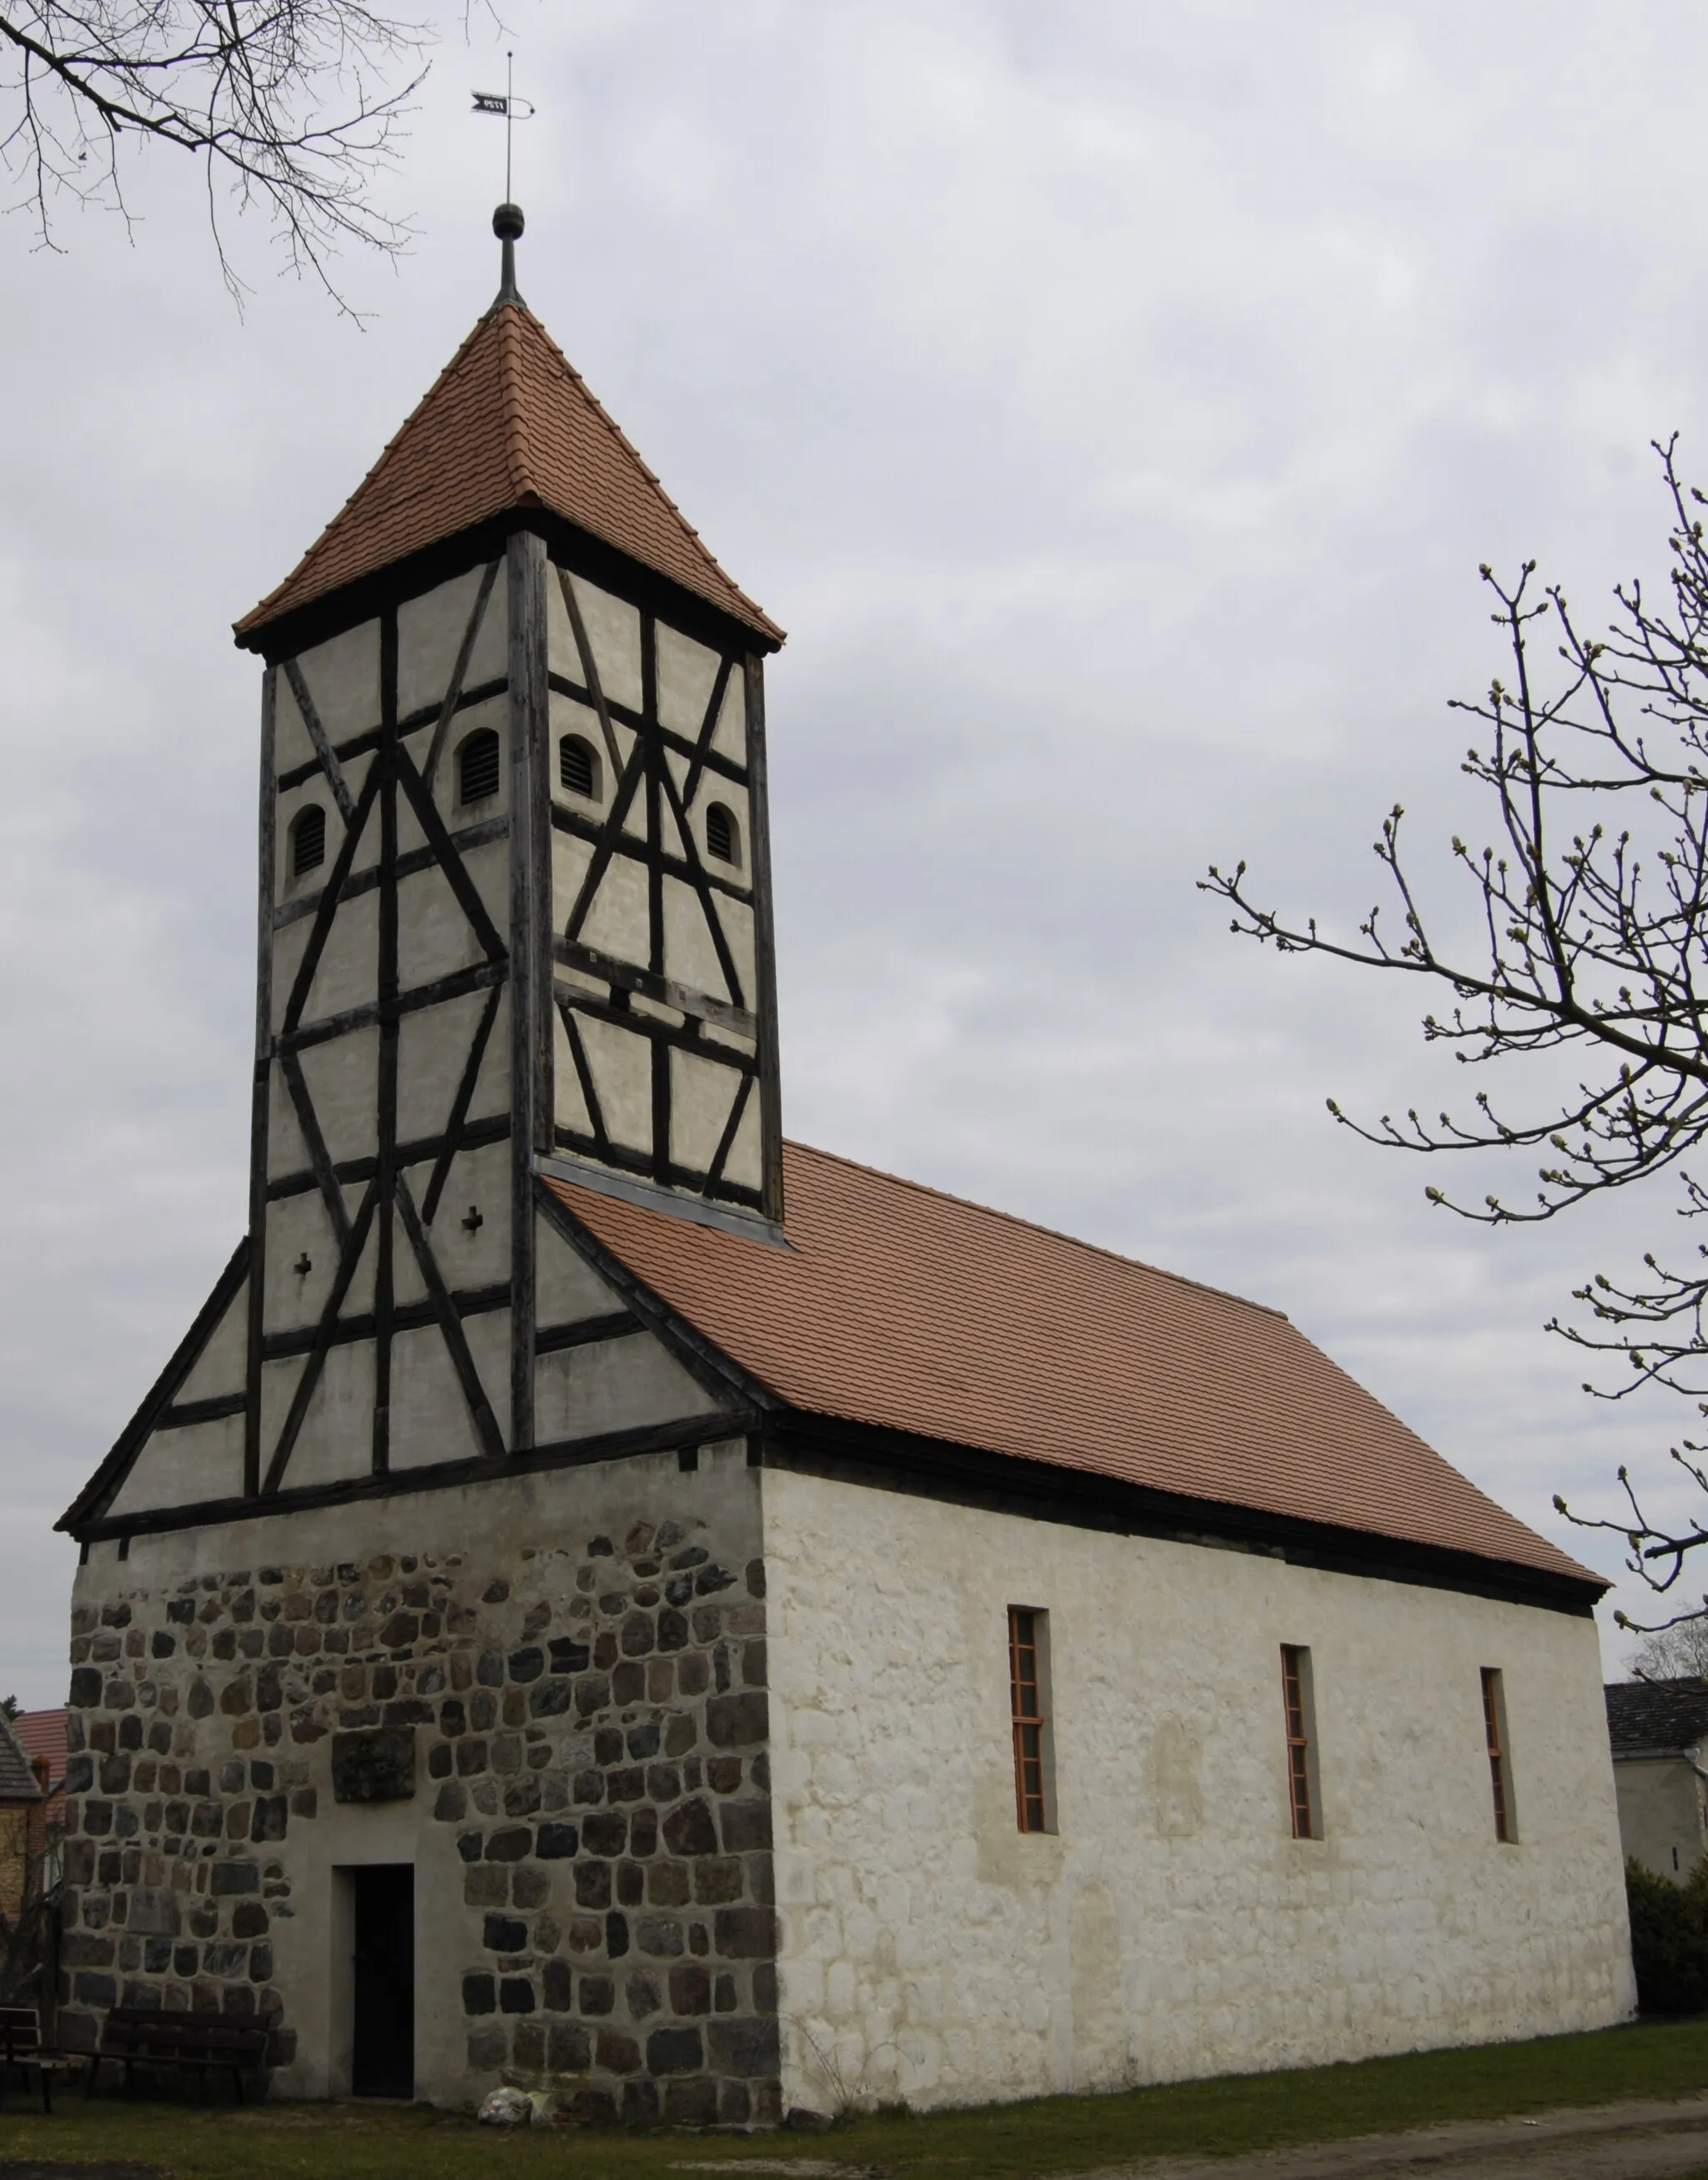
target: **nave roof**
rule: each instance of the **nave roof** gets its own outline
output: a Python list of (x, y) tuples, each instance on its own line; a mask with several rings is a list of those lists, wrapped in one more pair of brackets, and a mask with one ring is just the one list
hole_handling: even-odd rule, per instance
[(821, 1150), (785, 1143), (786, 1247), (697, 1223), (557, 1178), (546, 1183), (576, 1220), (659, 1300), (781, 1402), (797, 1411), (1115, 1479), (1181, 1498), (1474, 1556), (1603, 1588), (1606, 1585), (1469, 1482), (1276, 1311)]

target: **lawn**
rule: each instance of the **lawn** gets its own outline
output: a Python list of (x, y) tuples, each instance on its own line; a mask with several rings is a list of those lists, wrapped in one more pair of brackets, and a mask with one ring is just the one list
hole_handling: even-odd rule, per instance
[(0, 2160), (121, 2161), (159, 2167), (177, 2180), (278, 2180), (295, 2173), (340, 2180), (492, 2180), (495, 2171), (523, 2180), (644, 2180), (733, 2160), (806, 2159), (949, 2180), (1022, 2180), (1172, 2153), (1227, 2154), (1458, 2120), (1485, 2119), (1626, 2099), (1679, 2097), (1708, 2091), (1708, 2020), (1689, 2020), (1496, 2046), (1427, 2053), (1296, 2073), (1235, 2077), (1100, 2096), (1061, 2097), (923, 2117), (873, 2117), (817, 2139), (785, 2134), (741, 2138), (477, 2128), (469, 2119), (392, 2106), (278, 2105), (251, 2108), (63, 2095), (52, 2121), (13, 2089), (0, 2122)]

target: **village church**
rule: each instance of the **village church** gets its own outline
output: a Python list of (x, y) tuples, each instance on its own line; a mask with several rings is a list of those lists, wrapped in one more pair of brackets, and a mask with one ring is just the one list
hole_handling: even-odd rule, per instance
[(515, 208), (502, 207), (500, 294), (300, 565), (236, 628), (262, 663), (252, 1174), (244, 1233), (191, 1328), (63, 1522), (82, 1546), (74, 1602), (62, 2040), (88, 2048), (109, 2004), (218, 2009), (270, 2022), (275, 2094), (472, 2100), (502, 2080), (548, 2090), (585, 2118), (757, 2124), (860, 2095), (933, 2106), (1594, 2028), (1627, 2015), (1634, 1993), (1593, 1608), (1603, 1584), (1465, 1480), (1275, 1312), (782, 1137), (767, 818), (765, 665), (783, 633), (723, 570), (517, 292)]

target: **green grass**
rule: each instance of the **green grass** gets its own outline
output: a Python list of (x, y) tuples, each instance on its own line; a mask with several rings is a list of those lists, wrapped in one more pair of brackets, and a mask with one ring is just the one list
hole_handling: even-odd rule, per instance
[(1235, 2077), (1103, 2096), (1062, 2097), (933, 2115), (870, 2117), (816, 2139), (784, 2133), (744, 2138), (477, 2128), (468, 2119), (392, 2106), (284, 2105), (248, 2108), (64, 2095), (51, 2122), (13, 2089), (0, 2120), (0, 2159), (119, 2160), (160, 2166), (175, 2180), (273, 2180), (298, 2174), (330, 2180), (659, 2180), (687, 2161), (804, 2157), (873, 2167), (911, 2179), (940, 2174), (947, 2180), (1022, 2180), (1173, 2154), (1224, 2155), (1461, 2120), (1480, 2120), (1628, 2099), (1680, 2097), (1708, 2091), (1708, 2019), (1657, 2023), (1526, 2043), (1434, 2052), (1296, 2073)]

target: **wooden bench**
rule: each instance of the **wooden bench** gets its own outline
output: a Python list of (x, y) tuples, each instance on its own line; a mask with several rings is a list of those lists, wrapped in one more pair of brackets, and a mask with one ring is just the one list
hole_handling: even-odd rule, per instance
[(101, 2066), (109, 2060), (124, 2067), (124, 2086), (129, 2091), (135, 2068), (198, 2073), (204, 2078), (222, 2070), (230, 2073), (237, 2101), (244, 2100), (244, 2073), (265, 2070), (268, 2031), (266, 2024), (212, 2013), (115, 2007), (106, 2014), (96, 2051), (91, 2057), (85, 2082), (85, 2097), (95, 2093)]
[(44, 2112), (52, 2116), (52, 2084), (55, 2074), (75, 2071), (86, 2062), (80, 2056), (60, 2051), (42, 2043), (38, 2012), (34, 2007), (0, 2006), (0, 2106), (3, 2106), (6, 2074), (14, 2068), (26, 2075), (34, 2071), (39, 2081)]

